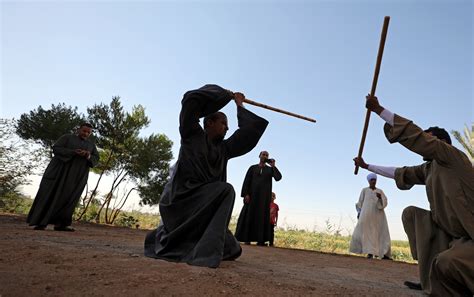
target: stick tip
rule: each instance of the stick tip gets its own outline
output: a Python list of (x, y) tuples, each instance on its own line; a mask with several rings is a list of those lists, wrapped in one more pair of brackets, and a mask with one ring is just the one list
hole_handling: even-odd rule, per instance
[(355, 165), (354, 174), (355, 175), (357, 175), (359, 170), (359, 166), (357, 165)]

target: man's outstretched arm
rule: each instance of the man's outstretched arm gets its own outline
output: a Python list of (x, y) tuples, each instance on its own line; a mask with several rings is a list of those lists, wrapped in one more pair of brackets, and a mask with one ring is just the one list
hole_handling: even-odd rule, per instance
[(367, 170), (386, 177), (394, 179), (395, 177), (395, 172), (397, 168), (395, 167), (382, 166), (376, 165), (368, 164), (361, 158), (357, 157), (353, 159), (356, 166), (358, 166)]
[(386, 123), (384, 130), (386, 137), (390, 143), (398, 142), (408, 149), (422, 156), (426, 159), (436, 160), (441, 163), (450, 163), (462, 161), (460, 157), (457, 149), (437, 137), (425, 132), (419, 127), (411, 121), (391, 112), (379, 104), (378, 97), (367, 95), (366, 107), (380, 116)]
[(361, 158), (357, 157), (353, 159), (355, 164), (360, 167), (380, 175), (390, 178), (394, 179), (398, 188), (402, 190), (410, 189), (416, 184), (425, 184), (425, 173), (424, 164), (416, 166), (400, 167), (391, 167), (368, 164)]

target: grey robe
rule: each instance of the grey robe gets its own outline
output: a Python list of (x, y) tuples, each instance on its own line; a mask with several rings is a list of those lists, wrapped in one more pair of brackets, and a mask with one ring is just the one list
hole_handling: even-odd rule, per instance
[(215, 85), (207, 85), (199, 89), (187, 92), (183, 97), (180, 119), (181, 146), (178, 159), (170, 179), (164, 190), (159, 205), (162, 221), (156, 230), (149, 233), (145, 240), (145, 256), (179, 262), (186, 262), (192, 265), (212, 267), (218, 267), (222, 260), (234, 259), (241, 255), (241, 247), (228, 228), (235, 198), (234, 188), (226, 182), (226, 167), (229, 159), (243, 155), (253, 149), (259, 140), (267, 126), (268, 122), (242, 107), (237, 107), (237, 113), (239, 129), (234, 132), (232, 136), (225, 140), (211, 143), (203, 129), (199, 124), (199, 118), (206, 116), (217, 111), (226, 105), (231, 99), (229, 93), (224, 89)]
[(385, 133), (387, 138), (391, 143), (398, 142), (410, 150), (428, 159), (432, 160), (417, 166), (398, 168), (395, 172), (395, 180), (398, 187), (403, 190), (410, 189), (414, 184), (426, 185), (426, 191), (430, 206), (430, 211), (423, 210), (415, 207), (408, 207), (404, 212), (402, 218), (409, 239), (412, 255), (419, 262), (420, 278), (423, 289), (426, 293), (436, 296), (471, 296), (474, 292), (474, 170), (469, 160), (465, 154), (456, 148), (424, 132), (417, 126), (410, 121), (395, 114), (393, 127), (385, 124)]
[(250, 202), (243, 205), (241, 212), (239, 216), (236, 231), (236, 239), (242, 242), (255, 242), (264, 243), (271, 240), (270, 209), (270, 205), (272, 194), (272, 181), (273, 177), (277, 181), (281, 180), (282, 176), (277, 168), (268, 166), (261, 167), (257, 164), (251, 166), (248, 170), (242, 186), (241, 196), (250, 195)]
[[(71, 134), (61, 136), (53, 146), (54, 157), (50, 162), (43, 175), (40, 186), (28, 215), (27, 222), (30, 225), (45, 225), (52, 224), (66, 226), (71, 225), (73, 212), (87, 183), (90, 168), (96, 166), (99, 160), (99, 155), (97, 150), (95, 144), (88, 140), (84, 140), (77, 135)], [(73, 151), (76, 149), (81, 149), (91, 151), (90, 160), (78, 155)]]

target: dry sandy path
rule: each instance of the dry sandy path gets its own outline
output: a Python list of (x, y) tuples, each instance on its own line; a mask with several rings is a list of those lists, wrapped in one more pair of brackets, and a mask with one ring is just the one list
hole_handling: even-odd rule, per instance
[(315, 252), (266, 247), (243, 246), (243, 254), (237, 261), (223, 262), (218, 269), (202, 268), (143, 257), (143, 241), (147, 231), (83, 223), (75, 223), (76, 232), (59, 232), (48, 229), (44, 231), (35, 231), (28, 227), (23, 216), (0, 214), (0, 297), (15, 296), (191, 296), (335, 296), (423, 296), (402, 286), (404, 280), (417, 280), (417, 265), (389, 261), (373, 260), (357, 257), (326, 254)]

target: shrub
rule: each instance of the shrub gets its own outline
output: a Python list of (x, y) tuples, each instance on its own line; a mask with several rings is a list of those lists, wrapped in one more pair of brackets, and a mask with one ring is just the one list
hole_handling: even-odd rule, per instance
[(0, 198), (0, 210), (4, 212), (11, 213), (24, 214), (28, 214), (29, 211), (33, 202), (33, 200), (15, 192), (9, 192)]
[(119, 219), (115, 221), (115, 225), (125, 227), (130, 227), (128, 228), (135, 227), (139, 221), (134, 217), (131, 215), (124, 214), (122, 213), (119, 218)]

